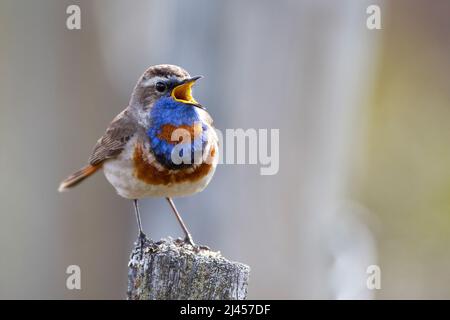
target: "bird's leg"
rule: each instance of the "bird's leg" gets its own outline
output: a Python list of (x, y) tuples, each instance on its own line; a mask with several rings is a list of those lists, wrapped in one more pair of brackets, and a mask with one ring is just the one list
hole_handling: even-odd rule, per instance
[(144, 243), (145, 245), (146, 236), (143, 231), (142, 228), (140, 214), (138, 203), (138, 200), (136, 199), (133, 200), (135, 212), (138, 228), (139, 229), (138, 240), (140, 241), (140, 245), (141, 257), (142, 258)]
[(177, 210), (173, 201), (171, 198), (168, 197), (166, 198), (170, 205), (179, 223), (185, 234), (185, 239), (184, 241), (191, 245), (195, 248), (196, 247), (194, 243), (191, 235), (183, 221), (178, 211)]

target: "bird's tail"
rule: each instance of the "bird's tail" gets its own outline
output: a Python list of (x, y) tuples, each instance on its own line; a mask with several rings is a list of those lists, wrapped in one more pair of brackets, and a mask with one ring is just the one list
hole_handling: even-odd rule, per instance
[(102, 165), (87, 165), (76, 172), (72, 174), (60, 183), (58, 190), (59, 192), (63, 192), (72, 187), (73, 187), (89, 176), (96, 172), (101, 166)]

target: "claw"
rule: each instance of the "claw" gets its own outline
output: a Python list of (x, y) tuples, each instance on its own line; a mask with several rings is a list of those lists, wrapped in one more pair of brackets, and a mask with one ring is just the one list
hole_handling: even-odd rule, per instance
[(193, 241), (192, 237), (189, 235), (182, 241), (186, 244), (192, 245), (191, 246), (193, 247), (194, 251), (199, 252), (201, 250), (206, 250), (210, 251), (211, 250), (208, 246), (204, 245), (196, 245)]
[(190, 234), (189, 234), (185, 237), (184, 242), (185, 243), (186, 243), (190, 245), (195, 248), (196, 247), (195, 243), (194, 243), (192, 238)]
[(211, 251), (210, 247), (209, 247), (205, 245), (199, 245), (201, 246), (197, 246), (200, 250), (204, 250)]

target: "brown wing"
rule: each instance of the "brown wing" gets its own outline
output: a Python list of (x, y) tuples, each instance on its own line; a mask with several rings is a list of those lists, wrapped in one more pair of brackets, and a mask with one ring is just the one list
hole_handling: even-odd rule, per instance
[(108, 159), (117, 156), (123, 149), (126, 144), (137, 131), (137, 124), (130, 116), (127, 109), (126, 109), (118, 115), (111, 123), (106, 132), (98, 141), (89, 160), (89, 163), (94, 166), (99, 164)]

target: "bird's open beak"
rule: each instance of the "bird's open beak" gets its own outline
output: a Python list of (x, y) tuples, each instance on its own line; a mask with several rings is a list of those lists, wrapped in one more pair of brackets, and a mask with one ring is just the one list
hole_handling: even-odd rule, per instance
[(184, 80), (179, 84), (175, 87), (173, 89), (171, 93), (171, 96), (177, 101), (187, 104), (189, 104), (202, 109), (206, 109), (194, 99), (192, 95), (192, 89), (191, 89), (194, 84), (198, 79), (202, 78), (202, 76), (196, 76)]

